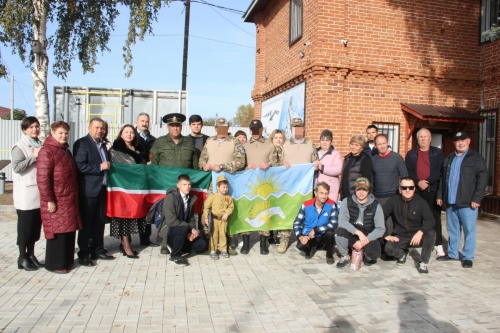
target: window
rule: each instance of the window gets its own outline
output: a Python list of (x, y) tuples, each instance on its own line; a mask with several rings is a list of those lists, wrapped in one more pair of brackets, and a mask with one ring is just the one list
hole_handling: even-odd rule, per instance
[(485, 122), (479, 125), (479, 151), (485, 159), (488, 170), (488, 181), (486, 191), (488, 193), (492, 193), (494, 184), (494, 175), (495, 157), (496, 127), (497, 111), (486, 111), (478, 113), (486, 118)]
[(482, 43), (490, 40), (490, 38), (481, 34), (490, 29), (494, 24), (498, 24), (498, 19), (500, 16), (500, 0), (481, 0), (481, 4), (480, 31), (481, 35), (480, 36), (480, 42)]
[(303, 0), (290, 0), (290, 11), (289, 34), (289, 44), (291, 45), (302, 37), (303, 19)]
[(377, 126), (379, 134), (385, 134), (388, 138), (388, 143), (391, 148), (392, 151), (397, 152), (399, 151), (399, 130), (400, 124), (398, 123), (391, 123), (373, 122), (373, 125)]

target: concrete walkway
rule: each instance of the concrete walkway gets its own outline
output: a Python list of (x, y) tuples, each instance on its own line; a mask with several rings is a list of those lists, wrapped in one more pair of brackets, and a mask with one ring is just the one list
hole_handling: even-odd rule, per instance
[[(70, 274), (59, 275), (43, 270), (32, 272), (17, 269), (16, 213), (1, 211), (0, 217), (0, 332), (278, 332), (500, 332), (500, 299), (498, 250), (500, 246), (500, 223), (482, 219), (478, 224), (477, 256), (472, 269), (463, 269), (458, 262), (431, 262), (429, 276), (419, 276), (414, 260), (408, 259), (406, 266), (397, 266), (394, 261), (379, 263), (356, 272), (349, 269), (338, 269), (325, 263), (325, 251), (319, 251), (311, 261), (301, 257), (293, 244), (285, 255), (279, 255), (273, 246), (269, 256), (258, 255), (258, 244), (254, 245), (249, 255), (240, 255), (214, 262), (206, 255), (189, 257), (190, 266), (182, 268), (167, 262), (167, 257), (159, 254), (159, 248), (135, 248), (141, 251), (139, 260), (132, 260), (119, 255), (115, 261), (98, 261), (94, 268), (76, 266)], [(106, 237), (106, 246), (112, 254), (118, 251), (119, 240)], [(44, 260), (45, 240), (37, 243), (36, 253), (39, 259)], [(418, 257), (417, 252), (412, 252), (414, 259)], [(258, 240), (254, 234), (253, 243)]]

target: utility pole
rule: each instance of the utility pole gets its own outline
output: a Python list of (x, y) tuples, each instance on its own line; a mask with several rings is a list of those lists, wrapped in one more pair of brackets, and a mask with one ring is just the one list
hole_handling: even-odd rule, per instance
[(188, 49), (189, 36), (189, 32), (190, 10), (190, 0), (185, 0), (185, 21), (184, 38), (183, 59), (182, 80), (182, 91), (186, 91), (187, 71)]
[(11, 115), (10, 119), (13, 120), (14, 120), (14, 76), (11, 76), (11, 109)]

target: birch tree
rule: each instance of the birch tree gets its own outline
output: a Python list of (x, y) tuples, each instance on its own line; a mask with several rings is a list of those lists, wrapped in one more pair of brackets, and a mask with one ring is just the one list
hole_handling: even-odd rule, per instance
[[(128, 34), (123, 47), (123, 52), (125, 76), (129, 77), (133, 71), (131, 46), (135, 44), (138, 39), (142, 41), (145, 35), (152, 33), (152, 23), (156, 21), (159, 10), (171, 0), (158, 0), (0, 0), (0, 41), (6, 46), (11, 47), (14, 54), (18, 54), (23, 62), (30, 68), (35, 96), (36, 116), (39, 120), (42, 130), (41, 137), (45, 138), (49, 131), (49, 110), (48, 85), (49, 57), (46, 50), (52, 48), (54, 56), (52, 70), (57, 77), (64, 79), (71, 70), (72, 60), (78, 60), (82, 67), (83, 73), (92, 72), (98, 63), (97, 56), (105, 51), (110, 51), (107, 45), (114, 27), (114, 23), (119, 14), (119, 9), (130, 9)], [(47, 24), (52, 24), (56, 27), (54, 35), (47, 36)]]

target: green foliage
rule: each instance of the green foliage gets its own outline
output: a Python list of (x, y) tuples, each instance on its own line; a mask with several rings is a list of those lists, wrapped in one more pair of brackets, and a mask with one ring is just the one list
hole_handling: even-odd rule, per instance
[(242, 127), (247, 127), (251, 124), (250, 123), (254, 118), (254, 107), (250, 104), (245, 105), (243, 104), (238, 107), (236, 115), (233, 120), (235, 124), (236, 124)]
[[(488, 38), (489, 38), (489, 40), (493, 41), (500, 38), (500, 26), (497, 24), (493, 24), (489, 30), (483, 32), (482, 35)], [(500, 21), (500, 16), (498, 19), (497, 17), (497, 22)]]
[(46, 42), (54, 49), (53, 72), (57, 77), (64, 79), (71, 70), (72, 61), (76, 59), (80, 62), (84, 73), (94, 72), (94, 66), (98, 64), (97, 59), (98, 53), (111, 50), (107, 47), (111, 33), (114, 29), (115, 21), (119, 14), (120, 6), (130, 8), (129, 31), (123, 50), (127, 78), (132, 74), (132, 59), (131, 46), (135, 44), (137, 39), (143, 40), (144, 35), (152, 32), (152, 23), (157, 20), (157, 15), (162, 6), (168, 4), (170, 0), (72, 0), (64, 1), (42, 0), (0, 0), (0, 40), (4, 45), (12, 47), (13, 53), (17, 53), (24, 63), (28, 59), (32, 62), (31, 46), (34, 36), (34, 28), (45, 24), (35, 19), (34, 2), (42, 3), (47, 13), (47, 22), (54, 22), (57, 28), (54, 35), (48, 37)]
[[(14, 121), (15, 120), (22, 120), (27, 117), (26, 112), (23, 110), (16, 108), (15, 107), (13, 114)], [(11, 119), (10, 115), (11, 116), (10, 112), (9, 112), (2, 117), (3, 120), (9, 120)]]

